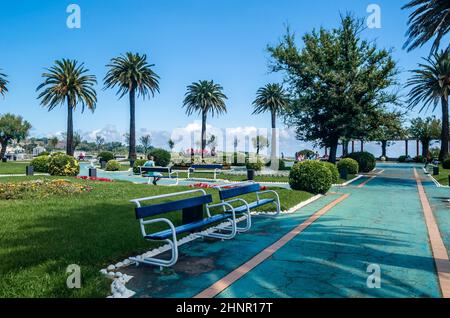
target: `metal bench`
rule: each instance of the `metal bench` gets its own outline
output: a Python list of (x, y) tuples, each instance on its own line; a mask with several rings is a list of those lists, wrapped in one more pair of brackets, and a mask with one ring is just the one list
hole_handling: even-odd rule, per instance
[[(167, 260), (158, 258), (130, 258), (138, 264), (142, 263), (164, 267), (169, 267), (175, 264), (178, 259), (178, 241), (177, 237), (184, 234), (193, 233), (200, 237), (209, 237), (223, 240), (234, 238), (237, 233), (236, 220), (236, 215), (233, 207), (228, 203), (224, 202), (217, 204), (211, 204), (213, 200), (211, 195), (207, 193), (202, 189), (187, 191), (131, 200), (130, 202), (136, 204), (135, 212), (136, 216), (140, 223), (141, 232), (145, 240), (153, 241), (166, 242), (171, 246), (171, 258)], [(211, 226), (213, 228), (215, 223), (229, 221), (231, 225), (226, 228), (220, 233), (216, 232), (207, 234), (201, 233), (205, 227)], [(193, 194), (201, 194), (196, 196), (163, 203), (155, 203), (151, 205), (142, 206), (141, 203), (172, 197), (192, 195)], [(182, 211), (182, 224), (176, 227), (172, 221), (167, 218), (162, 217), (162, 215), (178, 211)], [(157, 223), (165, 223), (169, 228), (165, 230), (160, 230), (153, 232), (147, 232), (146, 226)], [(210, 209), (225, 207), (227, 212), (219, 214), (211, 215)], [(203, 216), (206, 209), (206, 217)]]
[(163, 175), (156, 178), (167, 179), (175, 179), (176, 183), (171, 185), (171, 186), (175, 186), (179, 184), (179, 172), (177, 171), (172, 171), (170, 167), (149, 167), (141, 166), (139, 167), (140, 173), (140, 175), (144, 177), (148, 177), (148, 184), (152, 183), (151, 182), (151, 178), (154, 178), (154, 176), (148, 174), (154, 172), (161, 173), (165, 173), (168, 175)]
[(188, 170), (188, 179), (192, 179), (190, 178), (191, 173), (213, 173), (214, 175), (214, 180), (217, 180), (217, 174), (221, 172), (223, 168), (223, 165), (219, 164), (213, 164), (209, 165), (192, 165)]
[[(246, 214), (247, 218), (247, 223), (245, 227), (237, 227), (237, 232), (247, 232), (251, 227), (251, 211), (259, 207), (274, 203), (277, 209), (275, 216), (278, 216), (281, 212), (281, 208), (279, 196), (276, 191), (270, 190), (261, 191), (261, 187), (260, 184), (252, 182), (246, 182), (242, 183), (239, 183), (232, 186), (227, 185), (215, 186), (219, 191), (219, 195), (221, 202), (231, 204), (239, 202), (243, 204), (233, 208), (236, 215)], [(238, 198), (239, 196), (256, 193), (256, 201), (250, 202), (242, 198)], [(259, 196), (268, 193), (274, 194), (274, 198), (263, 199)], [(226, 206), (224, 206), (224, 211), (226, 211)]]

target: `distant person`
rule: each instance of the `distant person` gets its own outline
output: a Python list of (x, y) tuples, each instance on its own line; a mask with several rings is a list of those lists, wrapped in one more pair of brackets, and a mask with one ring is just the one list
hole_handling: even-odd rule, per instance
[[(147, 175), (149, 177), (153, 177), (153, 183), (156, 187), (158, 181), (160, 180), (163, 175), (161, 173), (157, 172), (148, 172)], [(149, 160), (142, 166), (145, 167), (155, 167), (156, 165), (153, 156), (149, 156), (148, 158)]]

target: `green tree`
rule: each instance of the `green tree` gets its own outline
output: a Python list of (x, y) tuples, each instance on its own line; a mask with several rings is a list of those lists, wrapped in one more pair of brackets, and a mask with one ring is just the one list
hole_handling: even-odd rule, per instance
[(267, 112), (270, 112), (271, 116), (272, 139), (271, 146), (271, 161), (272, 169), (278, 170), (279, 166), (277, 158), (277, 149), (276, 126), (276, 122), (277, 116), (283, 114), (285, 109), (289, 106), (289, 98), (287, 94), (284, 90), (282, 86), (278, 84), (268, 84), (264, 87), (260, 88), (257, 92), (257, 96), (254, 102), (253, 101), (254, 110), (253, 114), (259, 114)]
[(186, 114), (189, 116), (195, 113), (199, 113), (202, 119), (201, 142), (202, 158), (203, 160), (207, 141), (206, 128), (206, 124), (208, 113), (211, 113), (212, 117), (222, 114), (227, 112), (225, 101), (227, 97), (223, 92), (223, 87), (218, 84), (216, 84), (212, 81), (205, 81), (207, 80), (194, 83), (188, 86), (183, 105), (186, 109)]
[(109, 69), (104, 79), (105, 88), (113, 88), (118, 87), (118, 94), (120, 99), (127, 94), (129, 95), (130, 113), (129, 153), (129, 159), (133, 161), (136, 160), (136, 130), (135, 115), (136, 91), (140, 97), (141, 95), (144, 99), (148, 96), (154, 96), (157, 91), (159, 94), (159, 76), (153, 70), (154, 64), (147, 63), (147, 55), (136, 54), (129, 52), (124, 55), (113, 58), (107, 66)]
[(433, 111), (441, 104), (442, 119), (441, 148), (439, 160), (443, 161), (448, 156), (449, 150), (449, 99), (450, 87), (450, 55), (449, 51), (442, 51), (424, 59), (425, 63), (419, 64), (419, 68), (411, 71), (413, 75), (408, 81), (406, 86), (411, 88), (409, 95), (409, 107), (412, 109), (420, 105), (421, 107), (420, 111), (427, 109), (432, 105)]
[(389, 112), (385, 111), (381, 111), (378, 116), (373, 117), (374, 122), (373, 123), (374, 127), (372, 130), (368, 140), (380, 142), (382, 150), (382, 157), (387, 157), (387, 149), (391, 144), (392, 141), (399, 140), (405, 138), (407, 134), (406, 130), (403, 127), (404, 119), (404, 115), (402, 112), (396, 111)]
[(140, 143), (144, 151), (144, 153), (146, 156), (148, 152), (151, 148), (151, 144), (152, 140), (151, 136), (147, 134), (148, 135), (141, 136), (139, 140), (140, 140)]
[(415, 8), (415, 10), (410, 14), (408, 23), (409, 27), (407, 34), (408, 38), (404, 46), (406, 48), (410, 51), (422, 46), (435, 37), (432, 47), (432, 51), (437, 51), (440, 45), (442, 39), (450, 30), (450, 1), (446, 0), (409, 0), (411, 1), (401, 9), (410, 9)]
[(255, 149), (256, 147), (256, 154), (259, 155), (261, 150), (262, 150), (269, 147), (270, 146), (269, 141), (266, 137), (261, 135), (257, 135), (257, 136), (252, 138), (252, 143), (254, 147)]
[[(7, 75), (3, 73), (0, 72), (0, 95), (4, 96), (8, 91), (7, 85), (8, 85)], [(1, 68), (0, 70), (1, 72)]]
[(389, 51), (385, 50), (379, 50), (374, 42), (361, 39), (360, 34), (364, 27), (362, 21), (348, 15), (341, 18), (341, 26), (332, 30), (321, 29), (307, 34), (303, 37), (304, 48), (300, 50), (295, 43), (295, 36), (289, 30), (279, 45), (267, 48), (273, 59), (271, 71), (285, 73), (290, 93), (292, 97), (284, 116), (286, 122), (290, 127), (294, 127), (299, 140), (311, 141), (322, 147), (330, 148), (330, 162), (336, 162), (336, 156), (339, 140), (344, 139), (366, 139), (370, 131), (370, 118), (386, 105), (392, 103), (397, 103), (397, 96), (387, 90), (396, 82), (397, 69)]
[(425, 157), (428, 155), (431, 143), (431, 141), (439, 139), (441, 135), (441, 121), (433, 117), (428, 117), (424, 119), (420, 118), (411, 119), (411, 125), (408, 130), (411, 137), (415, 138), (422, 143), (422, 156)]
[(79, 64), (76, 60), (63, 59), (55, 61), (55, 65), (48, 69), (42, 76), (46, 80), (38, 86), (37, 91), (41, 91), (38, 97), (41, 101), (41, 105), (48, 107), (49, 111), (53, 110), (56, 106), (66, 104), (68, 113), (67, 123), (66, 154), (73, 156), (74, 151), (73, 140), (73, 113), (77, 105), (81, 104), (83, 113), (86, 107), (94, 112), (97, 100), (96, 93), (94, 86), (97, 82), (95, 76), (86, 74), (90, 71), (85, 68), (83, 63)]
[(54, 136), (49, 139), (49, 144), (52, 150), (55, 150), (59, 142), (59, 141), (58, 137)]
[(0, 158), (4, 158), (6, 151), (7, 146), (10, 142), (14, 141), (19, 142), (27, 137), (31, 128), (31, 124), (23, 119), (21, 116), (17, 116), (8, 113), (0, 117), (0, 143), (1, 147), (0, 154)]
[(175, 143), (174, 140), (170, 139), (169, 138), (168, 145), (170, 150), (173, 151), (174, 147), (175, 147)]
[(101, 151), (105, 143), (105, 139), (99, 135), (96, 135), (96, 139), (95, 142), (97, 151)]

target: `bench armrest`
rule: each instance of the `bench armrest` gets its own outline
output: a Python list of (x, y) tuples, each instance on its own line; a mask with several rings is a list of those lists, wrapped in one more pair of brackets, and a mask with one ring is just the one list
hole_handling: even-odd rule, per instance
[(208, 217), (211, 217), (210, 210), (210, 208), (225, 207), (223, 208), (227, 207), (231, 210), (230, 211), (232, 214), (234, 222), (235, 222), (236, 215), (235, 217), (235, 211), (234, 207), (230, 204), (226, 202), (224, 202), (220, 203), (211, 205), (206, 205), (206, 211), (208, 215)]
[(279, 204), (280, 201), (279, 196), (279, 195), (276, 191), (272, 190), (267, 190), (263, 191), (260, 191), (256, 193), (258, 201), (260, 200), (260, 199), (259, 195), (264, 194), (270, 193), (274, 194)]
[(176, 244), (177, 240), (176, 231), (174, 224), (168, 219), (162, 218), (160, 218), (156, 219), (146, 220), (140, 219), (141, 232), (144, 238), (145, 237), (147, 236), (145, 225), (157, 223), (166, 223), (170, 227), (174, 244)]

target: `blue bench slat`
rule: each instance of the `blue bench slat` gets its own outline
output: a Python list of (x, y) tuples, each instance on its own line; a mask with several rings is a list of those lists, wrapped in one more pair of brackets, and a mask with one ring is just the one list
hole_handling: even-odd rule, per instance
[(170, 173), (171, 171), (171, 169), (170, 168), (156, 167), (141, 167), (141, 172), (163, 172)]
[[(273, 203), (276, 201), (273, 199), (262, 199), (258, 202), (255, 202), (249, 203), (249, 206), (250, 210), (263, 206), (267, 204)], [(243, 205), (236, 208), (235, 209), (235, 213), (237, 213), (239, 214), (247, 212), (247, 206)]]
[(189, 168), (194, 169), (223, 169), (223, 165), (193, 165)]
[(177, 178), (176, 175), (172, 175), (168, 176), (170, 175), (164, 176), (165, 175), (161, 176), (156, 176), (145, 174), (143, 174), (142, 177), (155, 177), (164, 179), (167, 178), (173, 179)]
[(246, 186), (242, 186), (234, 188), (221, 190), (219, 192), (220, 198), (221, 200), (225, 200), (231, 198), (232, 198), (243, 195), (260, 191), (260, 187), (261, 188), (259, 184), (253, 184)]
[[(219, 214), (211, 217), (212, 218), (207, 218), (197, 222), (184, 225), (175, 228), (177, 235), (182, 234), (188, 232), (194, 231), (208, 225), (225, 220), (230, 217), (230, 215), (224, 214)], [(145, 238), (151, 240), (164, 240), (172, 237), (172, 231), (170, 229), (147, 235)]]
[(136, 216), (137, 219), (141, 219), (165, 213), (170, 212), (181, 210), (187, 208), (194, 207), (207, 204), (212, 203), (213, 199), (212, 200), (212, 195), (204, 195), (195, 197), (171, 202), (156, 204), (139, 208), (135, 208)]

